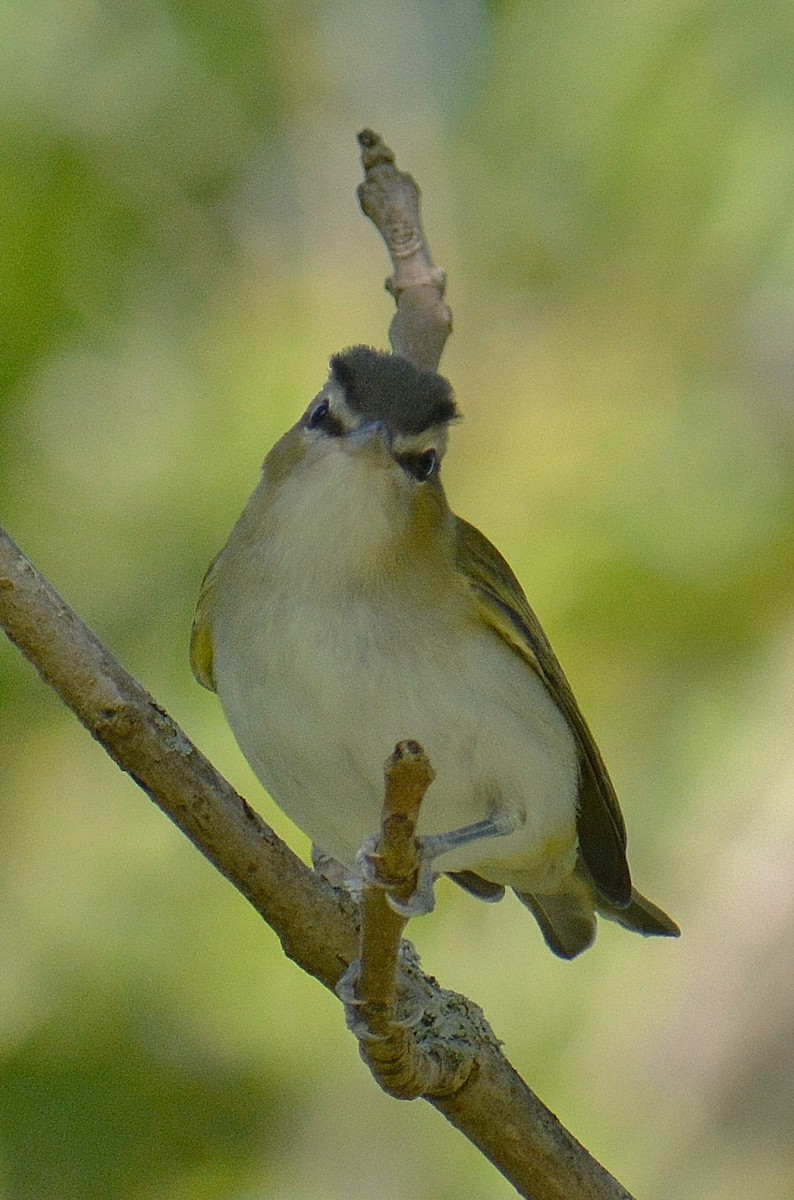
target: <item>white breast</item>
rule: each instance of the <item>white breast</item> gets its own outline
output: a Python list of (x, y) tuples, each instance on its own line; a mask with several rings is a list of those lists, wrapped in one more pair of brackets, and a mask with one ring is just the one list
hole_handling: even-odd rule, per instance
[(351, 865), (364, 838), (377, 831), (383, 797), (383, 764), (399, 739), (416, 738), (426, 750), (437, 774), (422, 807), (420, 833), (444, 832), (480, 820), (496, 809), (514, 810), (527, 818), (519, 831), (507, 837), (468, 845), (439, 859), (438, 870), (482, 869), (489, 879), (545, 890), (573, 867), (577, 765), (575, 746), (567, 723), (534, 673), (496, 634), (484, 627), (468, 629), (455, 608), (439, 613), (406, 610), (404, 603), (349, 597), (344, 605), (305, 592), (287, 597), (277, 589), (250, 606), (222, 606), (214, 626), (215, 669), (220, 699), (243, 753), (273, 798), (311, 839), (343, 862)]
[[(480, 869), (490, 879), (530, 890), (548, 891), (573, 868), (575, 857), (575, 809), (578, 780), (577, 751), (567, 722), (531, 669), (500, 637), (476, 619), (471, 600), (452, 584), (430, 601), (408, 586), (410, 565), (391, 567), (390, 580), (362, 587), (361, 563), (383, 563), (394, 527), (393, 498), (400, 481), (331, 448), (300, 480), (294, 471), (269, 507), (265, 530), (253, 514), (263, 509), (259, 491), (223, 553), (211, 617), (216, 685), (227, 719), (249, 763), (278, 804), (322, 848), (350, 866), (364, 839), (378, 831), (383, 797), (383, 764), (399, 739), (414, 738), (423, 745), (437, 773), (421, 809), (420, 833), (445, 833), (505, 809), (526, 819), (514, 835), (469, 844), (438, 859), (438, 870)], [(354, 496), (367, 496), (366, 513), (354, 504)]]

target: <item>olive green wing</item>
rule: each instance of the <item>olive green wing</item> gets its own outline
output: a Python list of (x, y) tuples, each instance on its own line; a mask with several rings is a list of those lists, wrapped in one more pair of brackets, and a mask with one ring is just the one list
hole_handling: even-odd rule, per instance
[(213, 576), (216, 559), (210, 565), (203, 579), (191, 632), (190, 643), (190, 663), (195, 678), (201, 685), (212, 691), (217, 690), (214, 675), (213, 645), (209, 614), (214, 589)]
[(619, 908), (630, 904), (632, 891), (626, 856), (626, 829), (615, 792), (599, 750), (553, 650), (516, 577), (507, 562), (483, 534), (466, 521), (457, 517), (457, 561), (460, 572), (470, 588), (483, 620), (516, 651), (544, 682), (552, 697), (567, 719), (579, 747), (580, 779), (577, 812), (577, 826), (580, 854), (598, 890), (605, 899)]

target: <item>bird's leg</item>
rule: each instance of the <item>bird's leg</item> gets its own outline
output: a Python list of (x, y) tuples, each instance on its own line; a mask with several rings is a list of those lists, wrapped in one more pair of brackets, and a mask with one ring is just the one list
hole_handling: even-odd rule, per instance
[[(392, 893), (388, 897), (389, 903), (394, 910), (407, 918), (428, 913), (434, 908), (434, 889), (435, 875), (433, 864), (436, 859), (450, 851), (482, 839), (506, 836), (516, 831), (525, 819), (521, 813), (502, 810), (481, 821), (441, 834), (428, 835), (418, 838), (419, 862), (415, 891), (406, 899), (397, 899)], [(374, 852), (377, 839), (366, 840), (358, 854), (357, 863), (366, 881), (384, 887), (384, 881), (379, 877), (377, 856)]]
[(311, 851), (312, 864), (316, 872), (336, 889), (343, 889), (350, 893), (356, 901), (360, 900), (362, 881), (361, 875), (329, 854), (316, 844), (312, 844)]

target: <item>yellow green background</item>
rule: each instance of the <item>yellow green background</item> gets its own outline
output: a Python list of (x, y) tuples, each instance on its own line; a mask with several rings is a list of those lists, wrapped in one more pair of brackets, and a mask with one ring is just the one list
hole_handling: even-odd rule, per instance
[[(568, 672), (612, 770), (627, 818), (635, 880), (682, 923), (681, 941), (645, 941), (603, 924), (595, 948), (571, 965), (554, 960), (518, 904), (479, 905), (442, 882), (435, 913), (411, 926), (426, 968), (482, 1004), (514, 1064), (575, 1134), (642, 1200), (770, 1200), (794, 1194), (794, 808), (792, 547), (794, 528), (794, 10), (788, 0), (512, 0), (391, 0), (5, 0), (0, 8), (0, 520), (117, 655), (293, 846), (306, 847), (247, 772), (213, 697), (192, 682), (186, 639), (200, 578), (254, 484), (262, 456), (322, 383), (329, 354), (352, 342), (386, 345), (385, 251), (355, 206), (358, 128), (379, 129), (423, 185), (426, 225), (436, 259), (447, 268), (456, 329), (443, 361), (464, 413), (444, 470), (453, 507), (483, 528), (513, 562)], [(367, 1076), (336, 1001), (284, 959), (274, 936), (84, 732), (5, 640), (0, 641), (0, 1199), (24, 1200), (502, 1200), (514, 1192), (429, 1106), (389, 1101)]]

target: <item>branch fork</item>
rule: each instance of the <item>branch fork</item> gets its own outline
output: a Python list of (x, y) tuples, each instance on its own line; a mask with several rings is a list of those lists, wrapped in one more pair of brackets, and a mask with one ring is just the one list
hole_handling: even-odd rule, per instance
[(401, 937), (408, 919), (393, 907), (389, 900), (406, 901), (414, 889), (420, 862), (416, 830), (421, 803), (435, 773), (421, 745), (412, 739), (399, 742), (385, 764), (385, 794), (380, 833), (365, 849), (369, 874), (361, 889), (360, 954), (335, 988), (345, 1006), (346, 1022), (359, 1041), (360, 1054), (382, 1088), (397, 1098), (450, 1095), (466, 1084), (474, 1065), (474, 1055), (457, 1052), (444, 1040), (427, 1035), (432, 1022), (402, 965), (411, 961), (412, 949)]

